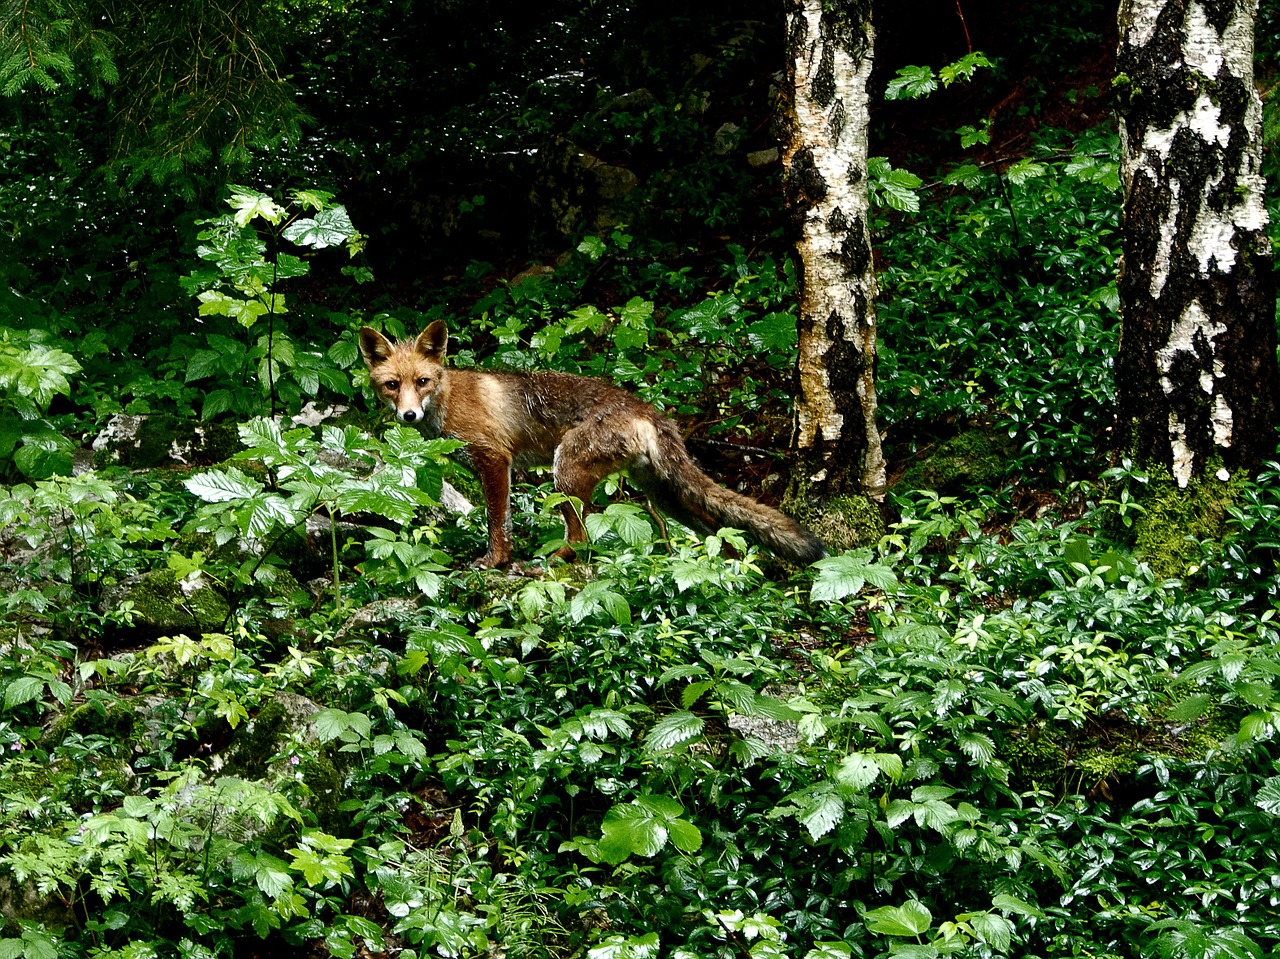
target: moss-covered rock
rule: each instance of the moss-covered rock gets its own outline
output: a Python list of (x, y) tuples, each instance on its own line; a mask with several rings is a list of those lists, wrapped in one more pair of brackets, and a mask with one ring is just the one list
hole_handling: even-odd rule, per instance
[(875, 544), (887, 532), (881, 505), (866, 496), (858, 495), (840, 495), (824, 501), (814, 494), (810, 480), (801, 469), (792, 470), (782, 504), (783, 511), (810, 529), (834, 553)]
[[(220, 772), (241, 778), (275, 783), (314, 815), (320, 828), (339, 832), (342, 818), (338, 808), (343, 796), (344, 773), (333, 745), (321, 746), (313, 718), (321, 709), (316, 703), (294, 693), (280, 692), (251, 719), (240, 727), (219, 760)], [(297, 752), (289, 751), (292, 744)]]
[(1218, 747), (1234, 728), (1231, 722), (1212, 709), (1192, 723), (1132, 722), (1116, 714), (1100, 715), (1081, 728), (1037, 722), (1012, 732), (1002, 746), (1002, 756), (1009, 766), (1011, 782), (1017, 790), (1043, 788), (1059, 793), (1074, 792), (1095, 793), (1107, 799), (1124, 792), (1142, 762), (1151, 756), (1166, 756), (1192, 761), (1202, 760), (1209, 751)]
[[(42, 894), (33, 882), (15, 883), (8, 874), (0, 874), (0, 918), (8, 922), (38, 923), (56, 931), (73, 925), (76, 921), (71, 899), (52, 892)], [(21, 942), (11, 938), (10, 942)]]
[(138, 713), (135, 704), (127, 700), (110, 700), (96, 699), (75, 705), (66, 711), (51, 724), (43, 738), (43, 744), (49, 747), (60, 744), (71, 732), (82, 736), (102, 736), (120, 743), (132, 742), (136, 732)]
[(127, 602), (132, 608), (132, 630), (141, 634), (143, 638), (182, 633), (197, 634), (222, 630), (230, 612), (230, 605), (204, 576), (179, 578), (171, 569), (152, 571), (128, 578), (106, 590), (99, 608), (104, 615), (119, 612)]
[(821, 539), (832, 553), (874, 544), (884, 535), (886, 528), (880, 506), (865, 496), (839, 496), (815, 509), (803, 510), (796, 514), (797, 518)]
[(1014, 448), (1008, 437), (975, 429), (964, 432), (941, 443), (922, 459), (910, 466), (894, 486), (902, 490), (921, 489), (957, 493), (992, 488), (1002, 481), (1008, 472), (1007, 462)]
[(234, 424), (193, 422), (168, 414), (131, 415), (120, 414), (112, 418), (93, 442), (94, 465), (99, 468), (113, 464), (139, 469), (151, 469), (164, 463), (205, 464), (219, 462), (234, 454), (240, 447), (237, 429)]

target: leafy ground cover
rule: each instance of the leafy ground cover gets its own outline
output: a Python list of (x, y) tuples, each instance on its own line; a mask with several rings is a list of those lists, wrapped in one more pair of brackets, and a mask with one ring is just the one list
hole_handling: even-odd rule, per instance
[[(52, 475), (87, 413), (58, 405), (79, 365), (107, 413), (294, 409), (305, 395), (355, 395), (353, 329), (371, 320), (399, 334), (447, 312), (466, 347), (456, 361), (567, 368), (610, 377), (697, 425), (701, 441), (745, 447), (767, 467), (790, 369), (792, 269), (784, 257), (728, 248), (719, 267), (699, 274), (672, 254), (618, 230), (585, 242), (556, 270), (508, 285), (486, 282), (480, 265), (436, 308), (338, 313), (281, 299), (306, 262), (360, 239), (332, 197), (303, 192), (286, 203), (239, 189), (229, 216), (202, 224), (200, 265), (183, 283), (207, 324), (167, 346), (145, 386), (111, 392), (121, 375), (55, 331), (0, 343), (0, 398), (16, 469), (1, 508), (5, 624), (0, 635), (0, 894), (7, 906), (3, 956), (487, 955), (900, 957), (1258, 957), (1280, 949), (1280, 777), (1276, 776), (1278, 466), (1230, 492), (1213, 536), (1175, 524), (1176, 564), (1135, 533), (1145, 518), (1133, 494), (1151, 481), (1135, 465), (1105, 463), (1108, 358), (1114, 350), (1115, 172), (1110, 143), (1093, 137), (1067, 157), (1060, 143), (1002, 175), (964, 168), (885, 224), (883, 391), (896, 464), (895, 521), (881, 542), (799, 571), (780, 569), (734, 536), (662, 539), (642, 508), (604, 488), (585, 561), (506, 575), (460, 568), (484, 543), (480, 516), (434, 512), (446, 478), (466, 486), (439, 443), (356, 419), (317, 427), (242, 416), (238, 450), (203, 466), (137, 472), (105, 462), (73, 477)], [(555, 496), (534, 484), (517, 494), (518, 552), (552, 551), (560, 527)], [(144, 631), (145, 611), (117, 589), (139, 577), (164, 577), (187, 627)]]

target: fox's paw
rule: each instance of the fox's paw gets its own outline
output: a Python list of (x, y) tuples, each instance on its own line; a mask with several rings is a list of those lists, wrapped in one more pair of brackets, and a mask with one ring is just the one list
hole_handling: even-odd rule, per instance
[(469, 564), (471, 568), (478, 569), (503, 569), (510, 565), (510, 558), (495, 557), (492, 552), (489, 551)]

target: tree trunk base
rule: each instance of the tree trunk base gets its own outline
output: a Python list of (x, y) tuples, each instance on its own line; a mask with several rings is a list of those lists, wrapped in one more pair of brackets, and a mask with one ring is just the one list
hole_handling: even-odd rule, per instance
[(861, 547), (875, 545), (885, 533), (887, 528), (881, 504), (867, 496), (858, 494), (843, 494), (824, 501), (818, 499), (810, 493), (808, 480), (797, 470), (793, 474), (782, 503), (783, 510), (801, 522), (820, 538), (832, 554)]
[(1229, 508), (1238, 501), (1248, 477), (1242, 470), (1224, 482), (1212, 473), (1192, 479), (1184, 489), (1166, 467), (1151, 467), (1151, 479), (1140, 489), (1135, 501), (1141, 508), (1128, 531), (1136, 557), (1150, 566), (1157, 579), (1182, 578), (1195, 572), (1200, 556), (1197, 539), (1221, 539), (1226, 529)]

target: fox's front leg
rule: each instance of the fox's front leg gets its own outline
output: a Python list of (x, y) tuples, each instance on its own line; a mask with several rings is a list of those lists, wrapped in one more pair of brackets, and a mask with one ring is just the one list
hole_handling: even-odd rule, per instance
[(480, 481), (486, 505), (489, 537), (489, 551), (471, 564), (478, 568), (504, 568), (510, 563), (512, 548), (512, 526), (510, 497), (511, 461), (502, 455), (472, 447), (469, 452), (473, 467)]

